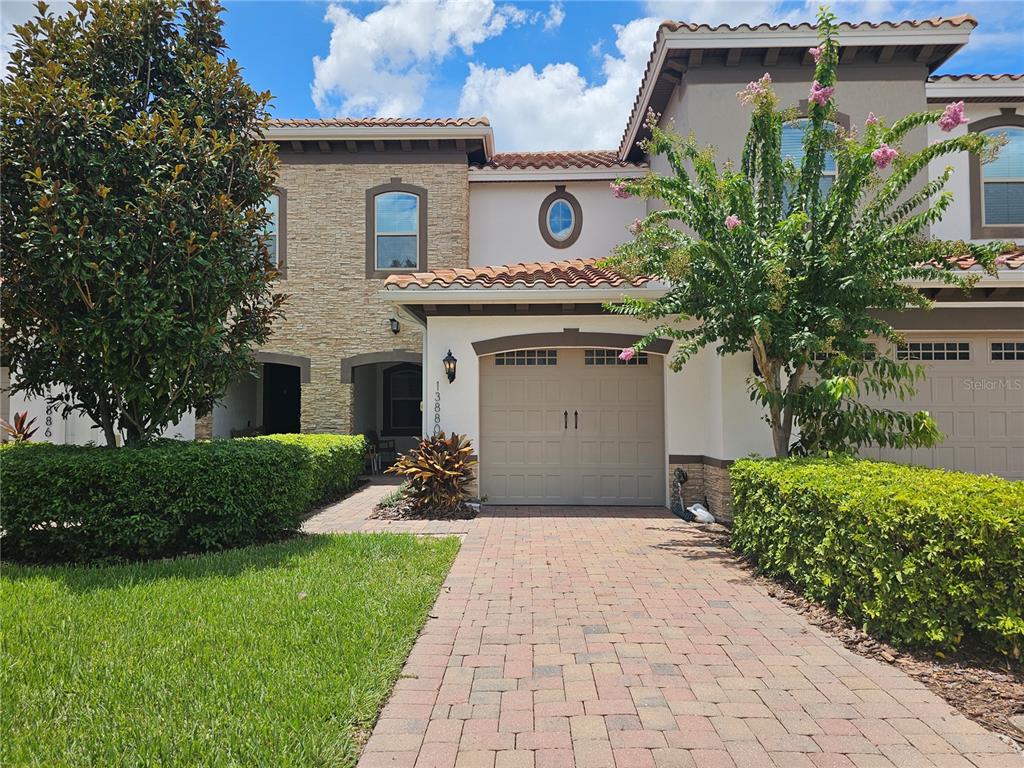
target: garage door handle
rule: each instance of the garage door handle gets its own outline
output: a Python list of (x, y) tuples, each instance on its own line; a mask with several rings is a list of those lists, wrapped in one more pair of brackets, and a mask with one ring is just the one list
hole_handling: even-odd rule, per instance
[(578, 411), (574, 411), (574, 428), (578, 430), (578, 428), (579, 416)]
[(567, 429), (567, 425), (568, 413), (567, 411), (568, 410), (564, 411), (564, 429)]

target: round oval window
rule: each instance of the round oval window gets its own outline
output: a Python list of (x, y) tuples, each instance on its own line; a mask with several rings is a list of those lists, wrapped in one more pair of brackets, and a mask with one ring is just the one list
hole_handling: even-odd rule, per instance
[(557, 199), (549, 206), (547, 214), (547, 224), (550, 235), (558, 241), (564, 241), (573, 233), (574, 225), (574, 214), (572, 206), (565, 199)]

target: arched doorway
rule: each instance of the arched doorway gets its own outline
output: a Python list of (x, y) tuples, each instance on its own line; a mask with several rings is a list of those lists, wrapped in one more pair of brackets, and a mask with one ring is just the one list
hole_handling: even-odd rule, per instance
[(263, 363), (263, 425), (265, 433), (274, 434), (297, 433), (301, 431), (301, 372), (298, 366), (276, 363)]

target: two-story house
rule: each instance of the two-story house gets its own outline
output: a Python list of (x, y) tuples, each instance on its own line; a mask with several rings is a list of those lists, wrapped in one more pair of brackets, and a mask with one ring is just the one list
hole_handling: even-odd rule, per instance
[[(607, 314), (601, 304), (630, 295), (658, 296), (667, 287), (654, 281), (629, 281), (595, 264), (629, 236), (628, 225), (648, 212), (647, 201), (612, 197), (611, 180), (665, 170), (666, 163), (640, 149), (647, 110), (718, 149), (718, 161), (738, 160), (750, 114), (734, 94), (767, 70), (783, 103), (805, 108), (817, 31), (810, 25), (711, 26), (666, 22), (661, 25), (618, 149), (587, 151), (498, 153), (486, 118), (276, 120), (266, 136), (278, 144), (281, 162), (271, 254), (282, 267), (282, 291), (291, 295), (286, 317), (257, 357), (257, 371), (231, 387), (213, 414), (195, 423), (195, 437), (226, 437), (260, 431), (370, 432), (402, 450), (418, 436), (440, 429), (468, 434), (479, 452), (480, 493), (497, 504), (666, 504), (673, 469), (684, 466), (691, 477), (687, 492), (724, 512), (728, 505), (727, 466), (739, 456), (772, 453), (769, 431), (747, 395), (750, 355), (719, 357), (708, 349), (675, 374), (665, 364), (672, 343), (665, 339), (624, 365), (616, 354), (646, 332), (640, 321)], [(952, 239), (1024, 241), (1024, 81), (1020, 75), (932, 76), (968, 39), (977, 22), (967, 17), (840, 26), (839, 122), (861, 126), (870, 111), (892, 121), (910, 112), (964, 100), (971, 123), (959, 130), (1004, 132), (1009, 140), (997, 162), (985, 165), (959, 157), (952, 187), (957, 202), (932, 235)], [(984, 276), (972, 294), (930, 288), (937, 308), (890, 317), (908, 341), (886, 353), (926, 365), (929, 377), (907, 407), (932, 411), (947, 437), (938, 449), (881, 453), (895, 460), (1024, 478), (1024, 248), (1008, 254), (996, 277)], [(799, 161), (801, 122), (786, 126), (785, 147)], [(937, 136), (935, 127), (908, 136), (906, 149), (920, 149)]]

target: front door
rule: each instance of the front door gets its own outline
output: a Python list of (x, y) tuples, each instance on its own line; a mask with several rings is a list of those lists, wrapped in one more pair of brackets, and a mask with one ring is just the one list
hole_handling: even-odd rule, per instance
[(301, 388), (299, 367), (289, 365), (266, 363), (263, 367), (263, 417), (264, 433), (271, 434), (296, 433), (300, 432)]
[(663, 364), (659, 355), (639, 355), (628, 366), (617, 359), (618, 350), (560, 348), (516, 351), (481, 357), (481, 492), (491, 504), (558, 504), (659, 505), (664, 504)]

